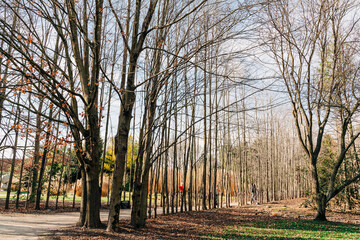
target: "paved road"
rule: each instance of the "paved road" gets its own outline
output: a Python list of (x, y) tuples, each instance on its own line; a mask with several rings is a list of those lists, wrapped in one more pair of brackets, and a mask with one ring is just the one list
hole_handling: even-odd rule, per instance
[[(8, 240), (17, 239), (21, 240), (28, 239), (36, 239), (49, 233), (50, 230), (75, 225), (79, 217), (79, 212), (69, 212), (65, 213), (41, 214), (20, 214), (16, 213), (8, 214), (0, 214), (0, 240)], [(120, 214), (121, 218), (130, 218), (130, 209), (122, 209)], [(108, 210), (102, 210), (100, 216), (102, 221), (106, 221), (108, 216)]]

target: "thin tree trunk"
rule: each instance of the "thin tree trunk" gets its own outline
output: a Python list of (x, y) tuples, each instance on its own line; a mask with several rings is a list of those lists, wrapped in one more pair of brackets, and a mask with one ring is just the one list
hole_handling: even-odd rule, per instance
[(109, 173), (108, 176), (108, 182), (109, 182), (108, 186), (108, 190), (107, 193), (108, 191), (107, 198), (107, 205), (111, 204), (110, 203), (110, 187), (111, 177), (111, 173)]
[(205, 70), (203, 74), (204, 74), (204, 90), (203, 94), (204, 98), (203, 110), (204, 126), (203, 124), (204, 130), (204, 153), (203, 158), (204, 156), (203, 162), (203, 166), (202, 185), (203, 189), (202, 190), (202, 209), (205, 210), (207, 209), (206, 197), (207, 197), (206, 191), (207, 181), (207, 131), (207, 109), (206, 111), (207, 105), (207, 77), (206, 79), (207, 73), (206, 74), (207, 65), (207, 61), (206, 59), (207, 55), (206, 46), (205, 49), (205, 57), (204, 68)]
[[(185, 206), (185, 211), (187, 210), (186, 199), (186, 194), (188, 193), (187, 188), (187, 176), (189, 161), (190, 153), (192, 144), (191, 143), (192, 138), (190, 137), (191, 135), (191, 128), (188, 129), (188, 103), (187, 88), (188, 84), (187, 77), (187, 72), (185, 71), (185, 122), (185, 127), (186, 131), (185, 136), (184, 159), (183, 174), (183, 189), (181, 201), (181, 212), (183, 212)], [(187, 146), (187, 142), (188, 140), (188, 144)]]
[(18, 99), (17, 103), (18, 103), (17, 107), (16, 114), (14, 122), (15, 136), (15, 140), (13, 148), (13, 156), (11, 164), (10, 174), (7, 188), (5, 204), (5, 209), (9, 209), (9, 203), (10, 199), (11, 189), (13, 178), (15, 168), (15, 164), (17, 152), (18, 139), (20, 124), (20, 114), (21, 116), (19, 103), (20, 101), (20, 93), (18, 93)]
[(76, 192), (77, 192), (77, 180), (79, 179), (80, 171), (78, 167), (76, 169), (76, 178), (74, 186), (73, 201), (72, 208), (75, 208)]
[[(49, 149), (51, 145), (50, 136), (51, 134), (52, 122), (53, 121), (49, 120), (48, 125), (48, 127), (45, 139), (43, 155), (42, 156), (41, 166), (40, 171), (37, 188), (36, 196), (35, 209), (39, 210), (40, 208), (41, 195), (43, 186), (43, 178), (44, 176), (47, 159), (47, 155), (49, 151)], [(50, 108), (49, 119), (51, 119), (53, 114), (53, 108)]]
[[(157, 5), (158, 1), (151, 1), (148, 8), (148, 13), (144, 20), (141, 32), (140, 34), (139, 32), (141, 9), (141, 0), (136, 0), (136, 5), (134, 13), (134, 22), (132, 34), (131, 49), (129, 59), (129, 65), (127, 79), (126, 89), (121, 96), (122, 103), (119, 116), (117, 133), (115, 137), (115, 166), (112, 184), (111, 204), (109, 214), (107, 231), (115, 231), (119, 226), (119, 215), (120, 205), (121, 189), (125, 166), (126, 157), (130, 127), (130, 123), (132, 118), (132, 113), (135, 101), (135, 75), (139, 56), (141, 52), (148, 33), (147, 29), (148, 29), (152, 19), (153, 14)], [(126, 47), (124, 51), (127, 51)]]
[[(199, 205), (200, 199), (199, 195), (201, 192), (199, 194), (198, 182), (199, 182), (199, 178), (197, 172), (197, 160), (194, 165), (195, 182), (194, 184), (195, 192), (195, 210), (198, 211), (200, 210), (200, 203)], [(198, 141), (195, 148), (194, 146), (194, 158), (196, 161), (197, 148), (199, 145)]]
[[(208, 140), (206, 138), (205, 141), (208, 141), (209, 156), (209, 160), (208, 158), (209, 164), (209, 176), (208, 183), (209, 181), (208, 201), (208, 205), (210, 209), (212, 205), (213, 206), (211, 203), (211, 200), (213, 195), (212, 192), (212, 173), (212, 115), (213, 111), (212, 104), (212, 78), (211, 74), (208, 75), (209, 91), (209, 101), (208, 99), (209, 105), (209, 127)], [(212, 72), (213, 70), (213, 63), (212, 59), (210, 59), (209, 70), (207, 71)], [(209, 52), (209, 55), (211, 55), (211, 48)]]
[(60, 113), (59, 112), (59, 117), (57, 126), (56, 131), (57, 131), (55, 137), (56, 135), (56, 138), (54, 148), (52, 159), (50, 172), (49, 176), (47, 192), (45, 208), (46, 210), (49, 206), (49, 201), (51, 189), (52, 175), (54, 164), (55, 156), (56, 158), (57, 148), (59, 146), (57, 146), (59, 130), (60, 117)]
[(34, 202), (35, 200), (36, 192), (36, 188), (38, 176), (38, 167), (40, 160), (40, 136), (42, 131), (41, 126), (42, 122), (41, 119), (41, 115), (44, 99), (42, 98), (41, 97), (37, 112), (36, 121), (36, 127), (34, 153), (32, 171), (31, 191), (30, 193), (29, 202)]
[(152, 214), (152, 196), (153, 192), (154, 178), (154, 167), (152, 166), (150, 170), (150, 178), (151, 176), (150, 185), (149, 193), (148, 214), (148, 218), (151, 218)]
[(158, 199), (157, 201), (158, 194), (159, 182), (161, 167), (162, 158), (160, 156), (160, 159), (158, 161), (158, 165), (157, 170), (155, 174), (155, 189), (154, 206), (154, 218), (158, 217), (157, 216), (157, 209), (158, 203), (157, 205)]
[[(134, 158), (135, 138), (135, 121), (133, 121), (133, 127), (132, 133), (133, 131), (132, 144), (132, 152), (130, 168), (130, 172), (129, 189), (129, 199), (131, 205), (132, 198), (131, 193), (132, 195), (133, 187), (133, 170)], [(136, 119), (136, 103), (134, 103), (135, 108), (134, 113), (134, 119)]]
[[(230, 172), (231, 152), (232, 151), (230, 131), (230, 113), (228, 110), (227, 115), (227, 144), (226, 169), (226, 177), (227, 181), (226, 186), (226, 207), (230, 207), (231, 187), (231, 177)], [(230, 94), (230, 88), (228, 80), (227, 82), (227, 106), (229, 106), (230, 102), (229, 96)]]
[[(24, 164), (26, 155), (28, 141), (29, 135), (29, 131), (30, 115), (30, 111), (28, 111), (27, 122), (25, 139), (23, 154), (20, 170), (19, 182), (16, 199), (16, 208), (20, 207), (19, 206), (19, 201), (21, 190), (22, 181)], [(29, 94), (29, 98), (28, 99), (30, 105), (31, 99), (31, 94)], [(1, 168), (0, 179), (2, 175), (2, 170)], [(1, 182), (0, 180), (0, 184), (1, 186)]]
[[(189, 181), (188, 196), (188, 200), (189, 208), (188, 206), (189, 211), (192, 211), (193, 209), (193, 177), (194, 165), (194, 161), (195, 155), (194, 157), (195, 139), (195, 97), (196, 95), (194, 93), (192, 100), (192, 109), (191, 122), (191, 126), (192, 126), (189, 131), (190, 132), (189, 136), (190, 140), (189, 143), (191, 147), (190, 150), (189, 155), (190, 153), (190, 172)], [(196, 88), (194, 85), (194, 92)]]
[[(105, 130), (104, 146), (102, 160), (101, 164), (100, 181), (100, 192), (102, 192), (103, 180), (104, 169), (104, 165), (105, 161), (107, 148), (108, 132), (110, 116), (111, 98), (112, 86), (111, 84), (109, 91), (108, 101), (107, 110), (107, 114)], [(111, 182), (107, 183), (110, 184), (110, 183)]]
[[(243, 152), (244, 170), (244, 179), (245, 185), (244, 189), (246, 194), (245, 195), (245, 203), (247, 203), (249, 198), (247, 197), (249, 196), (248, 191), (249, 188), (248, 175), (247, 149), (246, 134), (246, 115), (245, 102), (245, 98), (242, 102), (243, 119)], [(242, 95), (245, 96), (245, 87), (244, 85)]]
[[(176, 179), (177, 158), (177, 138), (178, 124), (177, 105), (177, 89), (176, 74), (173, 79), (173, 85), (172, 90), (173, 88), (172, 96), (174, 104), (173, 109), (175, 109), (174, 112), (174, 119), (175, 123), (174, 130), (174, 136), (173, 155), (172, 181), (172, 185), (171, 204), (171, 213), (174, 213), (175, 203), (175, 194), (177, 194)], [(177, 206), (176, 207), (176, 212), (177, 210)], [(176, 204), (177, 205), (177, 201)]]
[[(80, 165), (81, 177), (81, 185), (82, 187), (81, 198), (80, 215), (78, 221), (76, 225), (79, 226), (84, 226), (86, 221), (87, 199), (88, 194), (87, 193), (87, 178), (84, 167), (81, 163)], [(64, 181), (64, 185), (65, 187), (65, 183)]]
[[(61, 190), (61, 185), (63, 176), (65, 161), (66, 151), (67, 145), (65, 145), (63, 152), (62, 161), (62, 165), (58, 183), (58, 187), (57, 192), (55, 208), (56, 210), (58, 207), (58, 200)], [(68, 131), (65, 132), (68, 134)]]

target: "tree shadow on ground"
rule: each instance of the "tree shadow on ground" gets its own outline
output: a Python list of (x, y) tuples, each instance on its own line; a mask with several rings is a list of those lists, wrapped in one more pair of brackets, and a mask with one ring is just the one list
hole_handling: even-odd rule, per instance
[[(320, 223), (309, 220), (297, 220), (293, 217), (277, 216), (272, 216), (267, 212), (261, 209), (237, 208), (215, 209), (204, 211), (196, 211), (166, 215), (162, 215), (155, 219), (148, 219), (146, 228), (136, 229), (129, 224), (129, 220), (121, 220), (119, 232), (113, 233), (106, 232), (105, 229), (86, 229), (77, 227), (65, 228), (56, 230), (45, 239), (81, 239), (111, 239), (193, 239), (283, 239), (310, 239), (307, 237), (299, 236), (295, 237), (291, 236), (285, 237), (280, 236), (276, 237), (269, 237), (253, 234), (251, 232), (237, 231), (237, 227), (252, 228), (259, 231), (266, 229), (273, 231), (277, 229), (287, 230), (332, 231), (339, 233), (346, 231), (352, 233), (359, 233), (359, 226), (339, 223)], [(229, 230), (233, 228), (235, 231)]]

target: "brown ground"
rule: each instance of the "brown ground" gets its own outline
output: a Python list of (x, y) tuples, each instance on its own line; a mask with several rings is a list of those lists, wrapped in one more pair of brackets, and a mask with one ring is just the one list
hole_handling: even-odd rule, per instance
[[(140, 229), (135, 229), (129, 225), (129, 220), (122, 220), (119, 233), (107, 233), (104, 229), (90, 230), (77, 227), (64, 228), (53, 232), (47, 237), (42, 239), (89, 239), (93, 240), (106, 239), (198, 239), (206, 235), (217, 235), (222, 233), (222, 226), (231, 226), (243, 223), (255, 221), (269, 221), (277, 219), (314, 219), (315, 211), (310, 208), (305, 208), (301, 206), (305, 199), (290, 200), (274, 202), (266, 204), (239, 207), (216, 209), (206, 211), (179, 213), (165, 216), (161, 216), (155, 219), (148, 219), (146, 228)], [(339, 212), (329, 212), (327, 216), (330, 221), (342, 222), (356, 224), (360, 224), (360, 214)]]

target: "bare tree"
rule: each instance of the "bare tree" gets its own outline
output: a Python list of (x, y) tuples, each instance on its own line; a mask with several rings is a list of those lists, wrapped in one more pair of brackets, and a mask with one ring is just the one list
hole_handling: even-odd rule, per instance
[(316, 196), (317, 208), (316, 220), (326, 220), (325, 213), (327, 203), (348, 185), (358, 179), (359, 175), (345, 181), (338, 186), (334, 186), (340, 166), (343, 162), (346, 153), (359, 135), (354, 135), (349, 142), (345, 143), (345, 137), (348, 132), (348, 125), (358, 108), (358, 98), (352, 106), (347, 105), (347, 112), (342, 118), (340, 148), (337, 161), (332, 167), (333, 171), (327, 190), (321, 188), (318, 170), (318, 158), (326, 131), (326, 127), (331, 124), (331, 115), (334, 111), (333, 103), (335, 94), (339, 94), (343, 80), (339, 75), (340, 53), (351, 37), (359, 19), (352, 19), (345, 28), (345, 18), (350, 17), (351, 13), (357, 7), (355, 2), (351, 1), (323, 0), (313, 0), (311, 1), (285, 1), (269, 2), (267, 11), (270, 28), (266, 32), (270, 37), (268, 41), (274, 59), (278, 67), (292, 105), (294, 119), (300, 142), (311, 166), (313, 185), (313, 192)]
[[(84, 193), (82, 213), (80, 224), (89, 227), (100, 227), (99, 211), (100, 203), (98, 171), (100, 155), (100, 127), (99, 122), (98, 91), (102, 41), (103, 41), (103, 0), (94, 1), (91, 5), (87, 0), (81, 3), (69, 0), (63, 2), (43, 1), (38, 3), (18, 1), (16, 5), (20, 6), (18, 14), (14, 8), (13, 13), (19, 17), (19, 28), (12, 30), (7, 21), (1, 18), (1, 39), (14, 49), (14, 54), (12, 55), (2, 48), (1, 50), (13, 66), (12, 70), (26, 79), (27, 84), (31, 84), (32, 90), (41, 98), (50, 100), (53, 105), (63, 111), (65, 117), (62, 121), (69, 125), (75, 142), (77, 155), (83, 170), (83, 185)], [(51, 33), (56, 35), (64, 51), (64, 55), (57, 57), (58, 53), (55, 48), (60, 45), (52, 43)], [(80, 106), (84, 107), (84, 113), (79, 116), (78, 101), (81, 101)], [(7, 0), (2, 3), (12, 9)], [(74, 74), (74, 65), (76, 70), (77, 75)], [(28, 43), (32, 47), (27, 47)], [(39, 113), (40, 118), (43, 113)]]

